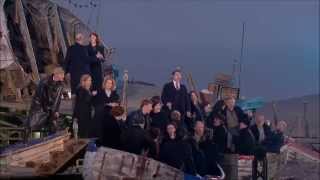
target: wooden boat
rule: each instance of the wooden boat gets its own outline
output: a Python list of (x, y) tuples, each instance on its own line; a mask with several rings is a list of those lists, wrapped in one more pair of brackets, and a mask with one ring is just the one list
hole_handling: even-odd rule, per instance
[(89, 141), (85, 139), (80, 139), (77, 141), (71, 138), (69, 133), (67, 131), (63, 131), (47, 137), (46, 138), (34, 140), (25, 144), (17, 144), (8, 147), (0, 151), (0, 166), (1, 164), (0, 178), (32, 177), (52, 175), (58, 172), (67, 163), (74, 157), (83, 149), (85, 148)]

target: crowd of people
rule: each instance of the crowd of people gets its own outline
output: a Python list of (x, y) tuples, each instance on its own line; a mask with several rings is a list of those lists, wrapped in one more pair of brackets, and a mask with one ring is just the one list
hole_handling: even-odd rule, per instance
[[(121, 106), (119, 95), (116, 89), (116, 83), (112, 76), (103, 76), (101, 69), (104, 48), (100, 45), (98, 35), (93, 32), (90, 36), (90, 43), (87, 47), (83, 44), (84, 36), (77, 33), (75, 45), (69, 47), (64, 68), (57, 68), (53, 71), (53, 75), (40, 82), (31, 106), (28, 127), (34, 129), (38, 126), (51, 123), (59, 116), (59, 108), (54, 108), (60, 100), (56, 89), (61, 86), (65, 73), (70, 73), (71, 81), (71, 89), (74, 99), (73, 113), (72, 118), (78, 125), (79, 138), (96, 138), (97, 145), (121, 150), (140, 155), (148, 156), (193, 175), (220, 175), (216, 164), (223, 159), (223, 154), (234, 153), (245, 155), (254, 155), (257, 149), (262, 149), (266, 152), (279, 153), (281, 147), (284, 143), (284, 132), (287, 125), (284, 121), (280, 121), (273, 129), (262, 114), (253, 114), (249, 112), (245, 112), (237, 105), (235, 97), (227, 97), (216, 102), (211, 102), (212, 106), (204, 105), (200, 103), (197, 92), (189, 91), (182, 82), (182, 73), (178, 68), (171, 73), (171, 81), (165, 84), (160, 95), (142, 100), (139, 109), (125, 115), (125, 109)], [(46, 114), (53, 115), (53, 118), (42, 120), (36, 112), (42, 110)]]

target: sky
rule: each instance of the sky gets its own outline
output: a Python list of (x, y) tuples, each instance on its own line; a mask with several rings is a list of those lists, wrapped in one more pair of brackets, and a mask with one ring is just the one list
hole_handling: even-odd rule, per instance
[[(128, 70), (130, 78), (155, 83), (160, 87), (169, 80), (171, 71), (177, 66), (181, 66), (184, 71), (192, 74), (198, 89), (202, 89), (207, 87), (208, 82), (213, 82), (216, 73), (232, 73), (234, 59), (240, 59), (242, 25), (245, 21), (245, 38), (241, 80), (241, 95), (248, 98), (263, 97), (268, 100), (284, 99), (306, 95), (319, 93), (319, 0), (313, 0), (182, 0), (101, 0), (101, 8), (95, 8), (92, 12), (89, 26), (95, 31), (99, 32), (106, 44), (116, 48), (116, 54), (114, 58), (114, 63)], [(90, 16), (90, 8), (74, 8), (65, 0), (54, 0), (69, 9), (87, 23)], [(89, 0), (72, 0), (80, 4), (86, 4)]]

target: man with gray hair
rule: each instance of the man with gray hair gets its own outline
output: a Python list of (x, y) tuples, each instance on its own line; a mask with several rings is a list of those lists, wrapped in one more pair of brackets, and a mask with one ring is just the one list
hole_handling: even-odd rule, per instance
[(85, 43), (84, 36), (82, 33), (78, 33), (75, 38), (76, 40), (75, 44), (69, 47), (67, 51), (67, 54), (65, 60), (65, 66), (64, 68), (66, 73), (70, 73), (71, 83), (71, 93), (74, 94), (76, 89), (79, 84), (81, 76), (84, 74), (90, 74), (90, 64), (95, 62), (100, 59), (98, 58), (89, 57), (87, 47), (86, 49)]

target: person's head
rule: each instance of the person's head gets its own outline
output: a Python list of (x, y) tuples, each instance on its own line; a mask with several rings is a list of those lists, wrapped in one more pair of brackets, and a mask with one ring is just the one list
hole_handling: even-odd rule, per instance
[(84, 37), (82, 33), (77, 33), (75, 39), (78, 44), (83, 45), (84, 45)]
[(234, 109), (235, 105), (235, 99), (232, 97), (227, 97), (224, 101), (227, 108), (232, 111)]
[(112, 116), (117, 120), (122, 120), (122, 118), (124, 114), (124, 108), (121, 106), (114, 106), (113, 108), (112, 106), (111, 112)]
[(115, 90), (116, 86), (115, 80), (111, 78), (107, 77), (106, 77), (103, 82), (103, 88), (104, 90), (108, 90), (112, 91)]
[(56, 67), (55, 69), (54, 67), (53, 74), (53, 80), (56, 81), (64, 81), (65, 74), (64, 70), (60, 67)]
[(278, 131), (283, 132), (285, 131), (287, 127), (287, 123), (285, 121), (281, 120), (282, 121), (279, 121), (276, 128)]
[(176, 133), (177, 125), (173, 122), (171, 122), (167, 124), (166, 127), (166, 132), (170, 139), (175, 139), (176, 135)]
[(196, 121), (195, 125), (194, 126), (194, 131), (195, 135), (202, 137), (204, 135), (205, 127), (204, 123), (201, 121)]
[(148, 99), (145, 99), (141, 101), (140, 109), (141, 109), (143, 114), (149, 114), (152, 110), (152, 101)]
[(196, 92), (195, 91), (191, 91), (190, 93), (190, 97), (192, 101), (192, 102), (196, 102), (197, 103), (198, 101), (198, 97)]
[(90, 43), (92, 44), (99, 45), (100, 41), (100, 39), (97, 33), (93, 32), (90, 34)]
[(151, 128), (149, 132), (150, 135), (153, 140), (154, 138), (154, 140), (159, 138), (160, 134), (160, 129), (158, 128)]
[(214, 116), (213, 119), (213, 124), (215, 127), (219, 126), (223, 124), (224, 119), (223, 115), (218, 114)]
[(182, 78), (182, 74), (180, 70), (174, 70), (172, 73), (172, 79), (177, 82), (180, 82)]
[(179, 111), (175, 110), (171, 112), (170, 117), (172, 121), (176, 122), (180, 122), (181, 120), (181, 113)]
[(159, 113), (160, 112), (162, 107), (161, 100), (159, 96), (154, 96), (151, 98), (153, 110), (154, 113)]
[(89, 74), (85, 74), (81, 76), (80, 81), (80, 86), (85, 89), (89, 90), (91, 88), (92, 80), (91, 76)]
[(262, 115), (257, 115), (255, 119), (255, 122), (258, 127), (262, 127), (265, 123), (265, 117)]

